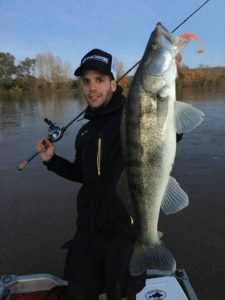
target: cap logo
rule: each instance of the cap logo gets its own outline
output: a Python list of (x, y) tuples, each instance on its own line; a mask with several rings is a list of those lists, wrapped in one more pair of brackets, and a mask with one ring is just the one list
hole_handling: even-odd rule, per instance
[(82, 60), (82, 64), (84, 64), (86, 61), (91, 60), (95, 60), (100, 61), (104, 63), (108, 64), (108, 58), (101, 56), (97, 55), (94, 55), (86, 57)]

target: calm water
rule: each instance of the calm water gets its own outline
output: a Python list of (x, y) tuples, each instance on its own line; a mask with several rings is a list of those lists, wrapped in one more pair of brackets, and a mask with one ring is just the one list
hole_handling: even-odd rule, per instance
[[(76, 206), (76, 196), (79, 185), (62, 179), (47, 171), (38, 157), (34, 159), (24, 171), (20, 172), (16, 169), (20, 162), (30, 157), (35, 151), (35, 146), (38, 139), (47, 135), (47, 125), (42, 121), (46, 117), (61, 126), (65, 125), (79, 113), (85, 106), (84, 102), (71, 93), (61, 94), (26, 96), (21, 98), (1, 97), (0, 102), (0, 224), (1, 231), (0, 248), (0, 274), (11, 274), (50, 273), (61, 276), (63, 268), (65, 253), (61, 248), (62, 244), (73, 236), (75, 228)], [(184, 268), (188, 273), (193, 286), (199, 295), (200, 299), (217, 299), (225, 293), (224, 281), (225, 275), (225, 261), (224, 254), (225, 226), (224, 222), (225, 212), (224, 205), (225, 187), (225, 94), (217, 94), (188, 91), (188, 93), (180, 93), (180, 98), (188, 101), (200, 109), (205, 113), (205, 119), (202, 125), (191, 133), (185, 134), (183, 140), (179, 143), (173, 174), (187, 192), (190, 198), (190, 207), (175, 216), (166, 217), (162, 216), (160, 220), (162, 232), (166, 231), (165, 240), (173, 252), (179, 268)], [(80, 121), (72, 125), (67, 131), (63, 139), (57, 143), (57, 152), (70, 160), (74, 159), (74, 141), (77, 131), (84, 121)], [(216, 283), (217, 291), (212, 287)]]
[[(1, 184), (0, 191), (0, 226), (2, 234), (0, 241), (0, 274), (7, 274), (11, 273), (22, 274), (37, 272), (51, 272), (56, 274), (61, 272), (63, 265), (64, 253), (61, 249), (62, 243), (71, 238), (74, 232), (75, 204), (77, 185), (53, 175), (47, 172), (39, 157), (35, 158), (24, 171), (16, 170), (19, 163), (29, 158), (35, 151), (36, 142), (42, 137), (46, 137), (48, 126), (42, 119), (47, 118), (61, 126), (65, 126), (85, 107), (85, 103), (71, 93), (29, 96), (21, 98), (4, 97), (0, 101), (0, 180)], [(74, 141), (77, 131), (84, 121), (80, 121), (69, 128), (61, 141), (57, 143), (57, 152), (72, 160), (74, 156)]]

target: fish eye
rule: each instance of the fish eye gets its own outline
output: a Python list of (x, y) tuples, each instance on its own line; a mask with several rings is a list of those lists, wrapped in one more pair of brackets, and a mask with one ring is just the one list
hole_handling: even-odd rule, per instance
[(157, 49), (161, 47), (160, 46), (158, 42), (157, 41), (153, 41), (152, 43), (152, 47), (153, 49)]

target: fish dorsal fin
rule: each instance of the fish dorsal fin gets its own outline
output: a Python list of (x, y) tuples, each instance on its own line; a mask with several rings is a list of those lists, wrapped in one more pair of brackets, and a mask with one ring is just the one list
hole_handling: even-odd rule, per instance
[(131, 217), (136, 218), (136, 213), (135, 215), (134, 209), (132, 203), (128, 181), (127, 176), (125, 171), (124, 169), (119, 178), (116, 186), (116, 190), (124, 205), (127, 211), (127, 212)]
[(203, 120), (204, 114), (203, 112), (189, 104), (183, 102), (177, 101), (175, 103), (175, 108), (176, 128), (176, 132), (179, 133), (183, 133), (188, 132), (192, 130), (201, 124)]
[(161, 204), (161, 208), (164, 213), (168, 215), (168, 214), (172, 214), (177, 212), (188, 206), (189, 201), (188, 196), (181, 188), (177, 181), (172, 177), (170, 177), (165, 194), (164, 195), (163, 200)]

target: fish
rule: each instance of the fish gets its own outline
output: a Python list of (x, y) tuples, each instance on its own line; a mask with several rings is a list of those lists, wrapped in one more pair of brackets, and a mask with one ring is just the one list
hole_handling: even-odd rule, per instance
[(130, 275), (137, 276), (147, 272), (153, 275), (169, 275), (176, 271), (176, 261), (171, 252), (161, 240), (158, 230), (158, 224), (160, 209), (166, 214), (175, 213), (188, 206), (189, 202), (188, 196), (175, 179), (170, 175), (173, 167), (176, 151), (176, 133), (183, 133), (188, 132), (200, 125), (204, 117), (204, 113), (190, 105), (176, 100), (176, 80), (177, 74), (176, 57), (183, 47), (187, 45), (190, 39), (185, 37), (178, 37), (165, 28), (161, 23), (157, 24), (150, 37), (129, 89), (121, 120), (121, 142), (125, 165), (117, 184), (116, 189), (132, 220), (138, 223), (140, 227), (129, 265)]

